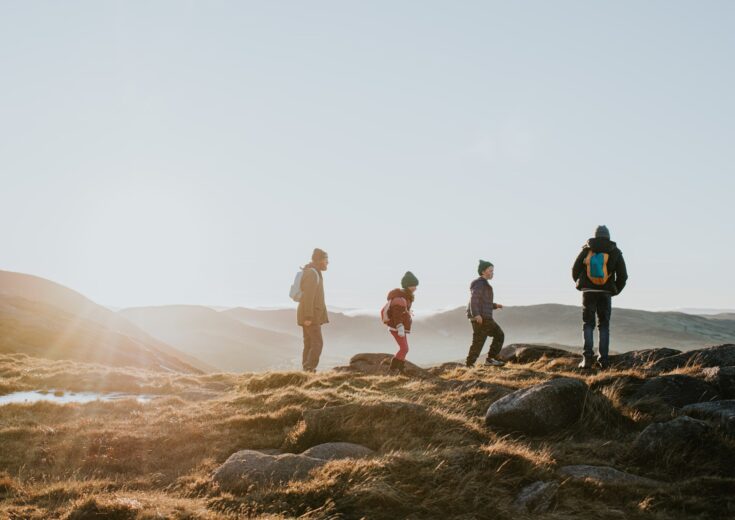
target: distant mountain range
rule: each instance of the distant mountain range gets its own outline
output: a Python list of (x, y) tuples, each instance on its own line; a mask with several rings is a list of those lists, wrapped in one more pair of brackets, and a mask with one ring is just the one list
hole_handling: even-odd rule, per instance
[[(259, 309), (237, 308), (217, 310), (206, 306), (182, 305), (130, 308), (114, 312), (95, 303), (75, 291), (36, 276), (0, 271), (0, 352), (18, 352), (55, 359), (71, 359), (117, 366), (133, 366), (162, 371), (190, 372), (233, 371), (256, 371), (300, 367), (301, 339), (293, 309)], [(677, 312), (654, 312), (614, 308), (611, 349), (619, 352), (649, 347), (695, 348), (714, 344), (735, 343), (735, 314), (701, 316)], [(581, 344), (581, 308), (573, 306), (546, 304), (542, 305), (509, 307), (497, 312), (496, 318), (506, 332), (506, 343), (543, 343), (579, 348)], [(433, 364), (465, 358), (472, 331), (462, 308), (416, 318), (411, 336), (409, 358), (418, 364)], [(347, 363), (352, 355), (362, 352), (393, 352), (396, 345), (376, 315), (331, 312), (329, 324), (324, 327), (325, 346), (321, 366), (326, 368)]]

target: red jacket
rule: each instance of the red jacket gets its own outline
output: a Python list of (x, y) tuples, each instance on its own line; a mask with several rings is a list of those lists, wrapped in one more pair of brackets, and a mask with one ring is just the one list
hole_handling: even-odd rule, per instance
[(410, 332), (412, 321), (411, 307), (413, 302), (413, 295), (402, 289), (394, 289), (389, 293), (387, 298), (390, 302), (388, 314), (389, 320), (388, 325), (393, 331), (400, 324), (404, 325), (406, 333)]

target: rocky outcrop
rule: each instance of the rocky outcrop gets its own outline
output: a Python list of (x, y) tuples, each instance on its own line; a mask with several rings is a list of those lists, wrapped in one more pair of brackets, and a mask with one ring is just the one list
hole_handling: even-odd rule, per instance
[(656, 348), (652, 349), (637, 350), (609, 356), (611, 367), (620, 370), (624, 370), (636, 368), (645, 368), (650, 366), (659, 360), (681, 354), (680, 350), (665, 348)]
[[(393, 355), (384, 353), (361, 353), (353, 356), (348, 367), (339, 367), (343, 370), (350, 370), (372, 375), (388, 375), (390, 363)], [(405, 365), (405, 375), (411, 377), (425, 379), (433, 377), (430, 372), (406, 360)]]
[(534, 435), (550, 434), (564, 429), (576, 423), (580, 418), (588, 388), (586, 384), (579, 380), (571, 378), (557, 378), (529, 388), (518, 390), (502, 398), (490, 405), (486, 414), (485, 423), (491, 428)]
[(563, 349), (548, 346), (523, 344), (513, 344), (505, 347), (499, 352), (498, 359), (503, 361), (524, 364), (535, 362), (543, 358), (550, 359), (579, 357), (578, 355)]
[(346, 442), (331, 442), (318, 445), (308, 449), (301, 455), (324, 460), (334, 460), (348, 458), (361, 458), (375, 455), (374, 451), (364, 446), (358, 444)]
[(698, 403), (686, 406), (681, 409), (681, 414), (697, 419), (707, 421), (721, 429), (725, 434), (735, 437), (735, 400), (723, 400), (703, 403)]
[(718, 366), (735, 366), (735, 345), (731, 344), (725, 344), (681, 353), (673, 356), (665, 357), (652, 364), (651, 368), (657, 371), (668, 371), (687, 366), (717, 367)]
[(716, 367), (704, 368), (702, 372), (705, 380), (717, 388), (720, 394), (723, 399), (735, 399), (735, 366), (727, 366), (721, 367)]
[(680, 408), (689, 404), (718, 399), (719, 395), (716, 388), (704, 380), (681, 374), (654, 377), (640, 382), (634, 392), (626, 400), (629, 405), (642, 410), (646, 409), (651, 405), (662, 403), (674, 408)]

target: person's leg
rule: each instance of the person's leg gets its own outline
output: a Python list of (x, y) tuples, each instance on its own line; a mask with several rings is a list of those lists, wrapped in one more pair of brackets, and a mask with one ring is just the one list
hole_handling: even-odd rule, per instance
[(603, 293), (599, 295), (597, 306), (597, 312), (599, 332), (599, 361), (604, 368), (608, 363), (610, 335), (609, 331), (611, 315), (611, 303), (612, 299), (611, 295)]
[(320, 324), (312, 324), (311, 326), (307, 327), (310, 338), (310, 348), (308, 353), (308, 357), (305, 370), (315, 371), (318, 365), (323, 347), (323, 339)]
[(473, 332), (473, 338), (466, 361), (466, 366), (473, 366), (479, 356), (487, 337), (484, 326), (484, 322), (482, 326), (475, 321), (471, 321)]
[(401, 361), (405, 360), (407, 354), (409, 349), (407, 336), (402, 337), (398, 335), (397, 331), (390, 331), (396, 341), (398, 345), (399, 349), (398, 353), (394, 357), (394, 358)]
[(311, 337), (308, 330), (308, 327), (302, 325), (303, 339), (303, 344), (304, 346), (302, 354), (302, 368), (304, 371), (308, 371), (308, 361), (311, 348)]
[(593, 349), (594, 345), (594, 336), (596, 305), (596, 293), (584, 292), (583, 295), (583, 325), (584, 343), (583, 354), (585, 358), (590, 359), (594, 358), (594, 353)]
[(493, 337), (487, 359), (489, 360), (497, 358), (497, 356), (502, 348), (505, 339), (504, 332), (500, 326), (493, 320), (488, 320), (487, 327), (488, 335)]

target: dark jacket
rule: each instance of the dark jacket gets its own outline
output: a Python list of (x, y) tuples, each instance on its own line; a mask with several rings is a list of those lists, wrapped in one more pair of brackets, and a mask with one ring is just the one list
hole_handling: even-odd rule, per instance
[(493, 319), (493, 310), (498, 307), (494, 302), (494, 294), (493, 289), (488, 280), (482, 277), (479, 277), (471, 283), (470, 289), (471, 293), (470, 301), (467, 308), (467, 316), (470, 320), (478, 316), (484, 318)]
[(390, 306), (388, 312), (388, 316), (389, 320), (387, 324), (391, 329), (395, 329), (399, 324), (403, 324), (406, 332), (409, 333), (411, 329), (412, 321), (411, 307), (413, 302), (413, 296), (407, 290), (399, 289), (394, 289), (388, 294), (387, 298), (390, 302)]
[(317, 270), (311, 263), (304, 267), (304, 272), (301, 282), (302, 296), (297, 309), (297, 321), (299, 326), (303, 326), (305, 321), (310, 321), (316, 324), (324, 324), (329, 322), (327, 310), (325, 302), (323, 278), (322, 273)]
[[(577, 289), (581, 291), (603, 291), (615, 295), (620, 294), (625, 287), (628, 277), (626, 266), (622, 253), (617, 247), (616, 243), (606, 238), (590, 238), (582, 249), (575, 261), (572, 270), (572, 276), (576, 284)], [(586, 266), (584, 262), (590, 250), (595, 253), (607, 253), (609, 256), (607, 267), (610, 275), (606, 284), (601, 286), (592, 283), (589, 279)]]

